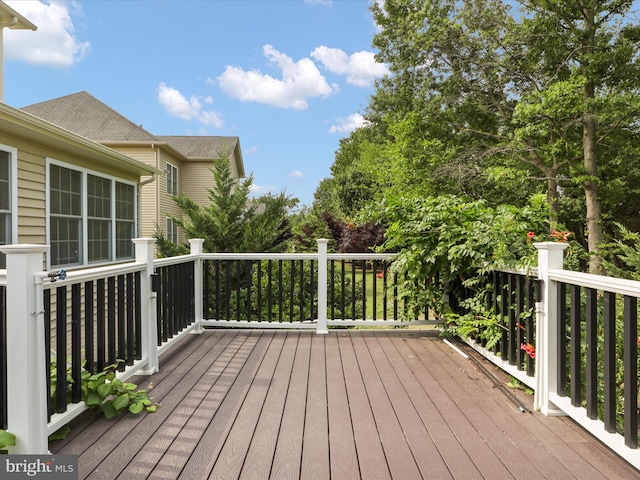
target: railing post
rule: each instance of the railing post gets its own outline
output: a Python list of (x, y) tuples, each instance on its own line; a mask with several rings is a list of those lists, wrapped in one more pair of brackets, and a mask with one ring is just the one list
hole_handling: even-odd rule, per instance
[(48, 454), (47, 427), (47, 397), (45, 347), (41, 280), (38, 288), (35, 275), (43, 270), (43, 254), (48, 251), (49, 246), (24, 244), (0, 246), (0, 251), (6, 254), (7, 279), (6, 294), (7, 410), (7, 430), (16, 436), (16, 446), (10, 447), (9, 452), (15, 454)]
[(141, 334), (142, 354), (142, 358), (148, 361), (146, 370), (139, 372), (145, 375), (150, 375), (159, 371), (158, 350), (157, 314), (157, 293), (152, 290), (152, 276), (154, 273), (154, 249), (155, 239), (151, 238), (138, 238), (132, 240), (135, 246), (135, 258), (136, 262), (142, 262), (147, 265), (146, 269), (141, 275), (141, 283), (140, 287), (141, 291), (141, 316), (142, 330)]
[(328, 260), (327, 256), (328, 244), (328, 239), (317, 239), (318, 247), (318, 305), (317, 334), (328, 334), (327, 321), (327, 282)]
[(196, 334), (200, 334), (204, 332), (202, 325), (203, 302), (202, 259), (204, 239), (189, 239), (191, 255), (198, 255), (194, 263), (194, 300), (195, 320), (197, 323), (197, 327), (189, 333)]
[(534, 396), (534, 409), (539, 410), (546, 415), (565, 415), (562, 411), (549, 401), (549, 392), (557, 392), (558, 340), (558, 295), (557, 282), (549, 280), (549, 269), (563, 269), (563, 252), (569, 245), (565, 243), (555, 242), (542, 242), (533, 244), (538, 250), (538, 277), (540, 281), (542, 291), (536, 306), (536, 366), (535, 370), (536, 378), (536, 386)]

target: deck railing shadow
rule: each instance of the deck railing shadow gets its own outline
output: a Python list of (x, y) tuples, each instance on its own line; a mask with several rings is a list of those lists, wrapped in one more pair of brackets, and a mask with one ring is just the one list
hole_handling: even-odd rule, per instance
[[(203, 328), (303, 328), (326, 334), (331, 327), (376, 326), (403, 327), (414, 324), (437, 324), (427, 309), (416, 318), (407, 319), (397, 276), (388, 269), (393, 256), (382, 254), (328, 254), (326, 240), (319, 240), (317, 254), (204, 254), (201, 240), (191, 240), (190, 255), (153, 260), (153, 239), (135, 239), (136, 255), (134, 262), (67, 272), (65, 277), (58, 272), (41, 272), (46, 245), (13, 245), (0, 247), (7, 256), (6, 276), (0, 275), (1, 320), (4, 328), (0, 329), (0, 425), (18, 436), (11, 453), (47, 453), (47, 436), (87, 409), (79, 388), (82, 371), (95, 372), (122, 359), (118, 376), (123, 380), (135, 375), (149, 375), (159, 370), (159, 357), (186, 335), (202, 333)], [(465, 339), (470, 345), (534, 391), (534, 409), (548, 415), (569, 415), (634, 466), (640, 468), (637, 440), (638, 339), (637, 320), (640, 282), (570, 272), (562, 269), (563, 243), (539, 243), (539, 268), (526, 272), (496, 272), (488, 280), (494, 287), (488, 302), (501, 325), (501, 339), (490, 349), (474, 338)], [(52, 370), (56, 376), (56, 393), (50, 390)]]

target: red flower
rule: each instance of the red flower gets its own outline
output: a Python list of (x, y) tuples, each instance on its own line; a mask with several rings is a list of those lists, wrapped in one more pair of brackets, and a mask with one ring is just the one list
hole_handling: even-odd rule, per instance
[(532, 231), (529, 231), (527, 234), (527, 236), (529, 240), (533, 240), (533, 239), (535, 235), (536, 234)]
[(519, 329), (524, 329), (524, 326), (522, 324), (518, 323), (516, 323), (516, 327), (521, 328)]
[(376, 277), (382, 279), (384, 276), (384, 272), (379, 272), (381, 273), (376, 274)]
[(535, 359), (536, 354), (534, 345), (529, 344), (521, 344), (520, 349), (525, 351), (530, 357), (530, 358)]
[(572, 232), (564, 231), (560, 231), (552, 230), (551, 234), (547, 238), (553, 239), (559, 242), (567, 242), (572, 234)]

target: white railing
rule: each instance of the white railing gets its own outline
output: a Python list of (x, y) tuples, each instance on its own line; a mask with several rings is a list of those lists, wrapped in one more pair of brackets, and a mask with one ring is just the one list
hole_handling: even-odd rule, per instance
[[(560, 393), (561, 380), (559, 376), (560, 369), (565, 367), (561, 356), (559, 319), (559, 284), (574, 285), (586, 289), (591, 289), (599, 295), (606, 292), (632, 298), (640, 298), (640, 282), (571, 271), (563, 270), (563, 252), (568, 244), (552, 242), (534, 244), (538, 250), (538, 267), (536, 271), (541, 288), (540, 297), (536, 305), (535, 377), (528, 377), (515, 366), (469, 339), (467, 343), (503, 370), (534, 390), (534, 409), (548, 416), (569, 416), (598, 439), (635, 467), (640, 469), (640, 452), (637, 447), (637, 424), (624, 425), (630, 430), (623, 434), (612, 432), (613, 427), (606, 428), (605, 422), (589, 415), (586, 407), (574, 405), (570, 396)], [(637, 307), (624, 322), (631, 322), (630, 330), (634, 331), (632, 339), (623, 340), (628, 353), (631, 370), (635, 370), (637, 354), (637, 317)], [(638, 378), (636, 373), (625, 377), (625, 387), (632, 419), (638, 418), (635, 411), (638, 387)], [(595, 345), (595, 340), (586, 346), (593, 358), (598, 358), (597, 349), (601, 354), (604, 348), (613, 349), (611, 345), (621, 339), (609, 338), (605, 335), (603, 344)], [(595, 317), (586, 321), (603, 328), (605, 314), (600, 311), (591, 314), (581, 311), (578, 315)], [(615, 374), (610, 367), (605, 376), (610, 382), (615, 382)], [(591, 365), (592, 375), (596, 377), (595, 368), (600, 372), (604, 369), (603, 365)], [(616, 315), (615, 308), (608, 315)], [(616, 332), (619, 337), (624, 332)], [(608, 321), (616, 321), (610, 317)], [(573, 308), (583, 308), (579, 305)]]
[[(0, 285), (6, 279), (7, 349), (7, 429), (17, 436), (17, 444), (10, 453), (38, 454), (47, 453), (47, 436), (86, 408), (82, 403), (71, 407), (65, 414), (55, 415), (47, 422), (47, 407), (46, 366), (43, 313), (43, 291), (52, 287), (49, 272), (41, 272), (46, 245), (9, 245), (0, 248), (7, 258), (7, 272), (0, 272)], [(397, 319), (371, 322), (364, 318), (353, 321), (345, 319), (330, 320), (327, 315), (328, 293), (326, 288), (329, 262), (337, 260), (389, 260), (389, 256), (376, 254), (343, 255), (326, 253), (326, 241), (319, 241), (318, 254), (203, 254), (201, 240), (192, 240), (190, 255), (153, 261), (153, 239), (135, 239), (136, 255), (134, 262), (118, 265), (69, 272), (65, 280), (56, 280), (56, 286), (106, 278), (132, 272), (140, 272), (142, 335), (142, 358), (120, 375), (125, 379), (134, 374), (150, 374), (159, 370), (158, 356), (167, 349), (166, 345), (158, 346), (156, 294), (152, 289), (154, 272), (161, 267), (188, 262), (193, 262), (194, 296), (193, 301), (195, 316), (186, 328), (169, 341), (176, 342), (189, 333), (201, 333), (204, 326), (244, 327), (243, 322), (203, 318), (203, 273), (205, 260), (247, 260), (288, 259), (317, 261), (316, 283), (318, 304), (317, 316), (309, 321), (278, 323), (263, 322), (258, 326), (269, 328), (314, 328), (318, 334), (326, 334), (331, 325), (360, 324), (406, 324)], [(584, 408), (573, 406), (569, 400), (558, 392), (558, 282), (573, 284), (634, 297), (640, 297), (640, 283), (566, 271), (562, 269), (564, 244), (550, 242), (536, 245), (539, 250), (538, 278), (541, 286), (541, 294), (536, 306), (536, 342), (535, 375), (531, 386), (535, 389), (534, 408), (547, 415), (569, 415), (634, 466), (640, 469), (640, 457), (637, 448), (629, 448), (620, 434), (606, 432), (601, 421), (588, 418)], [(246, 322), (252, 327), (257, 327), (259, 322)], [(488, 358), (495, 357), (491, 352), (483, 352)], [(508, 371), (511, 365), (500, 365)]]

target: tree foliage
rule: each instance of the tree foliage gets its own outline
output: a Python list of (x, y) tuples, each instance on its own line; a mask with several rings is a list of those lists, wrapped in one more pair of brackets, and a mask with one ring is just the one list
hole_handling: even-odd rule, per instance
[[(209, 205), (204, 206), (197, 203), (183, 193), (173, 198), (183, 214), (182, 218), (171, 216), (172, 221), (182, 228), (186, 237), (204, 239), (204, 251), (209, 252), (264, 252), (285, 251), (287, 239), (291, 236), (288, 218), (289, 211), (297, 204), (297, 200), (282, 192), (277, 195), (265, 195), (253, 200), (249, 198), (250, 190), (253, 180), (252, 175), (241, 181), (233, 177), (228, 157), (221, 155), (221, 159), (215, 160), (211, 170), (215, 187), (208, 189)], [(173, 245), (160, 233), (156, 233), (159, 251), (168, 256), (181, 250)]]
[(367, 124), (342, 141), (329, 179), (322, 184), (321, 200), (340, 216), (353, 216), (364, 207), (389, 199), (455, 194), (466, 200), (483, 200), (494, 206), (505, 204), (523, 207), (532, 194), (546, 193), (551, 224), (564, 223), (576, 230), (576, 237), (592, 252), (591, 271), (600, 271), (598, 248), (616, 221), (629, 225), (639, 225), (640, 198), (638, 194), (640, 111), (638, 54), (640, 45), (640, 26), (628, 20), (631, 0), (598, 0), (575, 2), (476, 0), (461, 2), (450, 0), (389, 0), (371, 3), (372, 14), (380, 29), (372, 41), (379, 51), (378, 60), (386, 63), (391, 73), (379, 81), (366, 111)]

